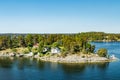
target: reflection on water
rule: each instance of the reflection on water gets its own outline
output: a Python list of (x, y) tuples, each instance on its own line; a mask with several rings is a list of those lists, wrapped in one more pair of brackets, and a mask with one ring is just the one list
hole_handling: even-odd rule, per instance
[(37, 61), (37, 66), (40, 70), (44, 70), (45, 66), (45, 62), (41, 61)]
[(16, 64), (19, 69), (23, 69), (28, 67), (28, 68), (36, 64), (34, 60), (33, 59), (25, 58), (19, 58), (15, 60)]
[(61, 64), (62, 66), (63, 71), (67, 73), (67, 74), (80, 73), (84, 72), (86, 69), (87, 68), (95, 69), (96, 68), (101, 70), (105, 70), (109, 65), (109, 63), (89, 63), (91, 64), (87, 63), (83, 63), (81, 64)]
[(86, 64), (79, 64), (81, 65), (77, 64), (61, 64), (62, 66), (63, 71), (68, 74), (77, 73), (83, 72), (86, 68)]
[(109, 65), (109, 63), (94, 63), (88, 64), (90, 63), (75, 64), (71, 63), (73, 64), (62, 63), (64, 64), (57, 63), (53, 63), (45, 62), (32, 58), (12, 58), (2, 57), (4, 58), (0, 58), (0, 67), (3, 68), (11, 68), (15, 66), (19, 69), (32, 68), (37, 68), (41, 70), (46, 69), (44, 68), (48, 67), (53, 70), (60, 68), (67, 74), (81, 73), (85, 71), (88, 67), (92, 69), (97, 68), (103, 70), (105, 70)]
[(4, 58), (0, 58), (0, 67), (3, 68), (11, 68), (13, 63), (13, 58), (9, 58), (3, 57)]
[[(63, 63), (65, 64), (59, 63), (55, 63), (45, 62), (32, 58), (11, 58), (4, 57), (0, 58), (0, 80), (120, 80), (120, 66), (119, 68), (120, 62), (118, 61), (119, 62), (103, 63), (94, 63), (76, 64), (71, 64)], [(120, 57), (120, 42), (115, 42), (117, 43), (107, 43), (107, 46), (106, 43), (92, 43), (96, 45), (96, 50), (103, 47), (108, 49), (109, 54), (115, 54), (119, 59)]]
[[(4, 58), (0, 58), (0, 80), (5, 80), (9, 78), (11, 80), (39, 80), (37, 79), (42, 80), (51, 80), (49, 79), (56, 80), (80, 80), (78, 79), (88, 80), (89, 76), (89, 74), (92, 76), (94, 76), (99, 73), (100, 75), (105, 74), (105, 72), (108, 68), (109, 67), (109, 63), (91, 63), (79, 64), (75, 64), (71, 63), (73, 64), (61, 63), (55, 63), (45, 62), (32, 58), (12, 58), (2, 57)], [(8, 77), (3, 77), (4, 76), (6, 76), (7, 74)]]
[(107, 69), (107, 68), (109, 65), (109, 63), (98, 63), (100, 64), (96, 64), (97, 68), (103, 70)]

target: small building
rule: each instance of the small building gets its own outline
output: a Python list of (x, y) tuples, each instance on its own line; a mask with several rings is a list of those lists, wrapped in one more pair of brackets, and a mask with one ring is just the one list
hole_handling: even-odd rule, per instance
[(56, 48), (51, 48), (51, 53), (53, 54), (57, 54), (61, 52), (59, 48), (55, 47)]

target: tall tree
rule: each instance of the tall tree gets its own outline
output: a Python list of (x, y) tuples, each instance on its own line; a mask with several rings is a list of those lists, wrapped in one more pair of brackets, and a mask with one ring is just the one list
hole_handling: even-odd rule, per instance
[(32, 34), (29, 34), (25, 36), (25, 42), (28, 47), (32, 47), (33, 45), (33, 39)]

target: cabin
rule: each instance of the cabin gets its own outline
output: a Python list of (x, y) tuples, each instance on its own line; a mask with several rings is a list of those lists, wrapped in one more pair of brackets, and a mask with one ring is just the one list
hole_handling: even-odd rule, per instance
[(56, 48), (51, 48), (51, 53), (54, 54), (59, 54), (61, 52), (59, 48), (55, 47)]

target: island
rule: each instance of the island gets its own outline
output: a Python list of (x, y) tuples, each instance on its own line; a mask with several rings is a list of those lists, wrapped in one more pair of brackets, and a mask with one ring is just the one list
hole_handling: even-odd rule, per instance
[[(118, 59), (113, 55), (111, 57), (108, 53), (107, 49), (103, 48), (101, 48), (97, 51), (95, 53), (95, 45), (92, 45), (91, 42), (92, 41), (96, 39), (97, 42), (97, 40), (102, 42), (100, 33), (97, 32), (96, 34), (90, 33), (85, 33), (67, 34), (1, 34), (0, 37), (0, 57), (23, 57), (36, 58), (40, 60), (52, 62), (67, 63), (80, 63), (103, 62), (110, 62), (116, 60)], [(98, 35), (97, 38), (96, 37), (95, 39), (96, 35)], [(103, 41), (105, 37), (104, 36)], [(116, 35), (118, 36), (117, 33)], [(111, 35), (110, 33), (109, 35)], [(106, 36), (108, 35), (104, 35)], [(111, 39), (113, 39), (112, 37)]]

